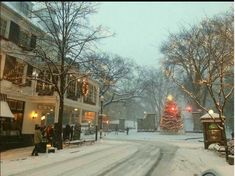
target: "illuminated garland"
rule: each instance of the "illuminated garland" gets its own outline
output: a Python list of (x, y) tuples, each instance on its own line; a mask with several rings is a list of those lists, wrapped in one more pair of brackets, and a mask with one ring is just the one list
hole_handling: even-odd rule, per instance
[(87, 79), (84, 79), (82, 83), (82, 94), (83, 96), (87, 96), (89, 92), (89, 87)]
[(15, 66), (14, 64), (14, 69), (9, 70), (8, 72), (3, 75), (3, 78), (7, 80), (11, 81), (16, 84), (18, 84), (22, 83), (23, 74), (23, 70), (25, 65), (22, 63), (16, 62)]

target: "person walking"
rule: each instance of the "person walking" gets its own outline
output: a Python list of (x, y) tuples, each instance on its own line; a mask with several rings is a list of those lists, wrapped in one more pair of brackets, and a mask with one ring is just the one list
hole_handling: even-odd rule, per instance
[(126, 128), (127, 133), (126, 133), (128, 136), (129, 132), (129, 127)]
[(63, 140), (67, 141), (65, 140), (70, 140), (70, 135), (71, 129), (69, 124), (67, 124), (65, 128), (65, 139)]
[(31, 155), (34, 156), (34, 155), (37, 156), (38, 156), (38, 155), (40, 144), (42, 141), (42, 135), (40, 129), (40, 128), (36, 123), (35, 127), (34, 140), (34, 144), (35, 146), (33, 150)]
[(116, 124), (115, 129), (115, 134), (118, 135), (118, 124)]
[(75, 125), (74, 130), (74, 135), (75, 135), (77, 140), (80, 140), (81, 136), (81, 124), (79, 123)]
[(70, 127), (70, 139), (72, 142), (74, 133), (74, 128), (72, 124)]
[(46, 135), (47, 141), (52, 147), (53, 145), (53, 141), (52, 143), (53, 137), (53, 132), (54, 134), (53, 129), (51, 125), (49, 125), (46, 130)]

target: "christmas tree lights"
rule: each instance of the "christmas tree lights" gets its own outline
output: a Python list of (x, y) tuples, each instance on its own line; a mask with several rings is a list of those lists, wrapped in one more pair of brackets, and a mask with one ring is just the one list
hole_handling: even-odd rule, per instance
[(182, 123), (180, 111), (177, 106), (176, 102), (174, 101), (172, 96), (168, 96), (166, 101), (163, 114), (161, 118), (160, 127), (161, 127), (161, 131), (170, 132), (178, 133), (183, 127), (183, 123)]

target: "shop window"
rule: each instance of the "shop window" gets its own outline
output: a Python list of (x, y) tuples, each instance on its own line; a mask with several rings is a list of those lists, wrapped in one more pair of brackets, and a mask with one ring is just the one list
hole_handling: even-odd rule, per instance
[(7, 24), (7, 20), (6, 20), (1, 17), (0, 18), (0, 36), (5, 37), (6, 33)]
[(77, 88), (76, 95), (78, 99), (79, 97), (80, 99), (82, 90), (81, 86), (82, 88), (82, 83), (81, 82), (77, 82)]
[(43, 72), (41, 72), (38, 74), (37, 81), (36, 92), (38, 92), (43, 89), (43, 82), (40, 80), (43, 80), (44, 75)]
[(20, 29), (19, 25), (15, 23), (12, 21), (11, 20), (9, 35), (9, 40), (15, 43), (16, 44), (20, 43), (19, 42), (19, 37)]
[(64, 111), (63, 116), (63, 124), (65, 128), (65, 125), (69, 124), (69, 116), (70, 116), (69, 112)]
[(17, 62), (15, 57), (14, 57), (7, 55), (6, 56), (5, 66), (4, 68), (3, 79), (7, 80), (17, 85), (21, 85), (22, 83), (23, 76), (24, 72), (24, 68), (25, 64)]
[(95, 87), (95, 86), (90, 85), (89, 88), (88, 95), (84, 97), (84, 102), (88, 104), (95, 105), (96, 103)]
[(32, 35), (31, 38), (30, 45), (31, 49), (34, 49), (36, 46), (36, 41), (37, 37), (34, 35)]
[(27, 69), (27, 74), (26, 81), (25, 85), (27, 86), (31, 86), (32, 81), (31, 80), (32, 75), (33, 71), (33, 66), (32, 66), (28, 64)]
[(0, 118), (1, 122), (1, 135), (5, 136), (8, 135), (12, 136), (17, 135), (21, 135), (22, 129), (23, 120), (24, 110), (24, 104), (26, 104), (22, 101), (20, 101), (9, 99), (7, 99), (8, 104), (11, 110), (15, 117), (14, 119), (10, 118)]
[(47, 115), (46, 116), (46, 124), (49, 125), (53, 125), (54, 123), (54, 114), (49, 114)]
[(15, 111), (19, 112), (17, 111), (22, 112), (24, 109), (24, 102), (22, 101), (20, 101), (9, 99), (7, 101), (10, 108), (12, 112), (17, 112)]
[(95, 112), (82, 111), (84, 112), (83, 113), (82, 122), (93, 122), (95, 119), (95, 114), (96, 116)]
[(46, 83), (46, 82), (50, 82), (51, 81), (50, 77), (51, 78), (49, 71), (43, 71), (45, 72), (40, 72), (38, 77), (36, 89), (36, 92), (38, 92), (38, 95), (41, 96), (49, 96), (53, 95), (54, 90), (52, 86), (52, 85)]
[(67, 98), (77, 101), (77, 98), (75, 93), (76, 91), (76, 81), (72, 79), (75, 79), (69, 76), (68, 78), (68, 82), (69, 86), (68, 84), (67, 94)]
[(19, 45), (24, 48), (26, 49), (30, 49), (30, 39), (29, 34), (23, 31), (20, 31), (19, 41)]

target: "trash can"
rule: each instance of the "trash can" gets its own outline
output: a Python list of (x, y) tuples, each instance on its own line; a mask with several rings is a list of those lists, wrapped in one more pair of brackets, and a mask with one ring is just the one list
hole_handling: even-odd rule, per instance
[(46, 138), (43, 138), (42, 142), (40, 144), (39, 149), (39, 153), (46, 153), (47, 147), (47, 142)]

